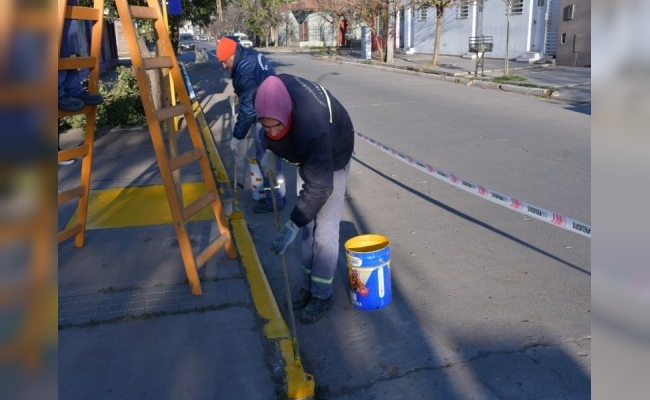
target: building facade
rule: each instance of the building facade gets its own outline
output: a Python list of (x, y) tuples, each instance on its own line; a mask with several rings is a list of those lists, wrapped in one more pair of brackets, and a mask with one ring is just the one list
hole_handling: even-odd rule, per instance
[[(476, 0), (472, 1), (459, 1), (444, 10), (442, 21), (439, 55), (474, 56), (469, 49), (470, 38), (487, 37), (492, 41), (492, 51), (484, 53), (487, 58), (504, 58), (527, 62), (557, 58), (556, 63), (563, 65), (590, 66), (591, 50), (590, 0)], [(288, 4), (284, 14), (285, 19), (278, 29), (279, 45), (309, 47), (334, 46), (341, 43), (341, 35), (346, 36), (345, 44), (361, 38), (361, 26), (351, 23), (346, 26), (346, 33), (342, 34), (337, 22), (328, 21), (328, 17), (317, 12), (316, 5), (307, 0)], [(395, 20), (395, 36), (394, 47), (410, 53), (433, 54), (436, 28), (436, 8), (420, 9), (409, 7), (409, 0), (402, 0), (402, 6), (398, 9)]]
[(560, 10), (560, 20), (558, 34), (559, 39), (557, 48), (556, 63), (559, 65), (591, 67), (591, 0), (562, 0)]
[[(538, 60), (544, 56), (555, 56), (557, 39), (559, 0), (478, 0), (471, 2), (459, 2), (445, 10), (443, 15), (439, 53), (446, 55), (468, 55), (469, 37), (487, 36), (492, 38), (493, 50), (485, 57), (514, 59), (532, 62)], [(433, 53), (436, 24), (436, 12), (434, 8), (422, 9), (409, 8), (405, 7), (398, 15), (399, 47), (411, 52), (420, 53)]]

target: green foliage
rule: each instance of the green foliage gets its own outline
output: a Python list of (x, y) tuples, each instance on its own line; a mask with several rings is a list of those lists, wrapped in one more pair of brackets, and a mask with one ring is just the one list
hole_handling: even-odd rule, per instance
[[(130, 67), (118, 66), (116, 70), (117, 76), (115, 82), (106, 82), (100, 81), (99, 86), (99, 91), (104, 98), (104, 102), (97, 107), (97, 126), (133, 126), (144, 125), (146, 121), (137, 82), (134, 73)], [(64, 130), (75, 128), (83, 128), (85, 124), (85, 115), (75, 115), (75, 116), (64, 118), (59, 120), (59, 129)]]
[(100, 92), (104, 97), (104, 103), (98, 107), (98, 125), (108, 125), (112, 126), (131, 125), (142, 125), (146, 123), (146, 119), (144, 115), (144, 110), (137, 82), (134, 74), (132, 68), (123, 66), (118, 66), (116, 71), (118, 75), (114, 84), (104, 83), (100, 83)]
[(524, 81), (527, 79), (519, 75), (502, 75), (504, 76), (492, 78), (492, 81), (500, 83), (510, 83), (518, 81)]

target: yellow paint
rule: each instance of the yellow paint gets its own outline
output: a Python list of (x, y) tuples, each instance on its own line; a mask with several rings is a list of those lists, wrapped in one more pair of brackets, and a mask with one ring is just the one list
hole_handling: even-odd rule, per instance
[(243, 265), (246, 271), (252, 294), (253, 300), (259, 315), (268, 322), (264, 325), (264, 332), (267, 337), (271, 339), (275, 339), (289, 337), (289, 330), (286, 324), (270, 289), (270, 285), (264, 273), (263, 268), (259, 259), (245, 221), (241, 212), (233, 212), (230, 217), (235, 243)]
[[(173, 222), (166, 194), (163, 185), (154, 186), (115, 188), (91, 191), (89, 195), (88, 215), (86, 229), (99, 229), (142, 226), (169, 224)], [(204, 183), (184, 183), (182, 187), (185, 207), (207, 192)], [(214, 219), (212, 207), (206, 207), (192, 217), (189, 221), (210, 220)], [(74, 226), (77, 222), (77, 212), (76, 210), (66, 227)]]
[(294, 354), (295, 347), (290, 339), (284, 339), (280, 341), (280, 349), (285, 361), (285, 369), (287, 384), (287, 399), (313, 399), (315, 388), (315, 383), (312, 375), (306, 373), (303, 369), (299, 356)]

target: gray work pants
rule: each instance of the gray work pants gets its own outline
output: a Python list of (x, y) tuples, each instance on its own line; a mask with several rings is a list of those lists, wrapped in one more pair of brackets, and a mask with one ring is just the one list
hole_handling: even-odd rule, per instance
[[(339, 227), (343, 208), (346, 182), (349, 171), (350, 163), (345, 168), (334, 172), (332, 193), (317, 215), (315, 219), (301, 229), (301, 254), (303, 273), (304, 273), (302, 287), (312, 292), (312, 296), (324, 299), (330, 297), (333, 289), (332, 284), (337, 265), (339, 248)], [(301, 188), (304, 182), (297, 173), (297, 187)]]

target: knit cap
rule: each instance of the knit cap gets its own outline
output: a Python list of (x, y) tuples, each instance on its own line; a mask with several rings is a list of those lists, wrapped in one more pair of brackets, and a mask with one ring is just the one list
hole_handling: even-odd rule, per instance
[(231, 39), (226, 37), (222, 37), (218, 42), (217, 46), (216, 55), (220, 62), (225, 62), (230, 56), (234, 55), (236, 50), (237, 42)]
[(292, 108), (291, 98), (282, 80), (275, 76), (270, 76), (265, 79), (259, 87), (255, 99), (255, 110), (258, 118), (270, 118), (281, 122), (286, 128), (290, 119)]

